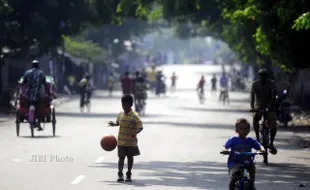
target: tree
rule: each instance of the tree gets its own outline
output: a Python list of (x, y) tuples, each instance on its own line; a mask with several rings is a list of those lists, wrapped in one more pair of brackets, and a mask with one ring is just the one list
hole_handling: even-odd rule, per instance
[(101, 48), (99, 44), (94, 43), (90, 41), (86, 41), (82, 39), (77, 38), (73, 39), (69, 37), (65, 36), (64, 35), (65, 44), (65, 48), (68, 53), (74, 56), (92, 61), (93, 62), (95, 62), (97, 57), (106, 57), (106, 53), (104, 49)]
[[(307, 67), (308, 53), (306, 49), (301, 47), (309, 44), (310, 40), (309, 32), (292, 30), (292, 26), (295, 20), (303, 13), (307, 12), (310, 5), (310, 1), (302, 1), (276, 0), (267, 1), (259, 0), (255, 1), (251, 0), (238, 0), (234, 1), (224, 0), (220, 1), (214, 0), (198, 1), (200, 0), (174, 0), (168, 1), (158, 0), (156, 1), (140, 0), (135, 2), (137, 6), (136, 12), (145, 15), (149, 14), (152, 10), (154, 5), (159, 4), (164, 7), (162, 9), (164, 18), (170, 21), (177, 21), (183, 23), (191, 22), (195, 25), (191, 29), (189, 34), (194, 35), (205, 33), (214, 36), (227, 42), (231, 48), (235, 50), (243, 60), (255, 63), (263, 63), (269, 65), (275, 63), (281, 66), (285, 70), (301, 69)], [(306, 17), (299, 21), (305, 23)], [(184, 29), (179, 31), (184, 33)]]
[(303, 29), (308, 30), (310, 27), (310, 12), (307, 12), (303, 14), (295, 20), (295, 24), (293, 25), (293, 29), (296, 29), (297, 31)]

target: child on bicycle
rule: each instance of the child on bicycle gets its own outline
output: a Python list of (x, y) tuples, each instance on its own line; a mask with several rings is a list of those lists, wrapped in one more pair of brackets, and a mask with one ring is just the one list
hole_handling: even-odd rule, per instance
[(123, 111), (118, 114), (117, 119), (115, 123), (111, 121), (109, 122), (109, 126), (119, 126), (118, 141), (118, 155), (119, 159), (118, 164), (118, 182), (124, 182), (123, 172), (124, 162), (126, 156), (128, 161), (128, 170), (126, 174), (126, 182), (131, 182), (131, 175), (132, 175), (131, 171), (133, 166), (134, 160), (134, 156), (140, 155), (140, 151), (138, 147), (138, 141), (136, 135), (141, 132), (143, 128), (142, 123), (138, 115), (132, 109), (134, 98), (130, 95), (124, 95), (121, 100)]
[[(223, 147), (223, 152), (228, 154), (229, 153), (229, 149), (231, 149), (231, 151), (240, 152), (252, 152), (252, 148), (259, 150), (262, 152), (265, 152), (264, 147), (256, 140), (250, 137), (247, 137), (250, 131), (250, 125), (249, 123), (246, 119), (242, 118), (238, 120), (237, 121), (235, 125), (235, 130), (237, 134), (238, 132), (238, 136), (232, 137), (227, 141)], [(245, 158), (246, 159), (250, 159), (243, 156), (238, 156), (230, 155), (228, 159), (228, 161), (227, 165), (229, 169), (230, 181), (229, 186), (229, 190), (233, 190), (236, 182), (240, 176), (239, 171), (240, 173), (240, 168)], [(250, 177), (250, 182), (252, 186), (253, 187), (254, 187), (255, 181), (255, 165), (252, 161), (248, 169)]]

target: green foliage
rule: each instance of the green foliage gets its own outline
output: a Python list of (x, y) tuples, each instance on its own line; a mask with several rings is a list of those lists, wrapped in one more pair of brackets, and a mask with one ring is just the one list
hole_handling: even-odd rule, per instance
[(297, 17), (299, 18), (295, 20), (295, 24), (293, 25), (293, 29), (296, 29), (298, 31), (304, 29), (304, 30), (308, 30), (310, 27), (310, 12), (308, 12), (303, 14), (299, 17)]
[(85, 59), (88, 59), (92, 61), (96, 61), (96, 58), (99, 57), (106, 57), (106, 53), (104, 49), (103, 49), (97, 44), (90, 41), (87, 41), (80, 39), (77, 38), (73, 39), (67, 36), (63, 36), (63, 38), (65, 42), (65, 48), (68, 53), (74, 56)]

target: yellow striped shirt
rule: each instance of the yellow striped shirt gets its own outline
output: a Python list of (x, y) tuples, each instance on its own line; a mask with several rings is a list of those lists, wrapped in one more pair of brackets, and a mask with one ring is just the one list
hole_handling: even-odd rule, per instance
[(132, 109), (130, 112), (126, 114), (124, 111), (120, 112), (117, 117), (117, 122), (119, 122), (119, 126), (118, 139), (118, 145), (121, 146), (138, 146), (138, 141), (136, 136), (133, 137), (133, 134), (135, 134), (137, 130), (137, 129), (142, 128), (142, 123), (140, 118), (137, 113), (135, 113)]

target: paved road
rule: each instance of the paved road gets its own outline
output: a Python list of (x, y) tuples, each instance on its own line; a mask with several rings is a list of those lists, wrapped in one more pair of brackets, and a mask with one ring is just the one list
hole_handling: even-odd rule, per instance
[[(104, 152), (99, 145), (100, 139), (104, 134), (117, 134), (117, 128), (107, 128), (107, 122), (114, 119), (121, 108), (119, 91), (113, 98), (108, 98), (106, 92), (97, 92), (92, 101), (92, 113), (82, 114), (78, 112), (78, 100), (72, 101), (57, 107), (57, 137), (52, 137), (52, 126), (47, 125), (45, 131), (36, 133), (36, 138), (30, 138), (29, 127), (25, 124), (21, 130), (21, 137), (15, 137), (15, 128), (13, 122), (0, 123), (0, 190), (7, 190), (70, 190), (131, 189), (227, 189), (228, 178), (226, 164), (227, 157), (218, 155), (222, 145), (230, 136), (234, 135), (234, 123), (237, 118), (244, 117), (251, 119), (250, 114), (246, 111), (248, 107), (248, 94), (236, 93), (231, 94), (231, 104), (227, 106), (220, 105), (216, 97), (212, 97), (208, 91), (206, 104), (199, 104), (195, 91), (187, 90), (173, 94), (169, 94), (165, 97), (156, 98), (151, 94), (147, 107), (147, 115), (143, 119), (145, 129), (139, 136), (139, 142), (142, 155), (136, 158), (133, 173), (134, 182), (130, 185), (116, 183), (117, 165), (116, 151)], [(297, 189), (300, 183), (309, 183), (310, 175), (309, 163), (310, 157), (309, 151), (300, 148), (298, 138), (290, 132), (280, 131), (276, 145), (279, 149), (278, 155), (270, 157), (271, 165), (266, 167), (262, 163), (262, 158), (257, 157), (257, 188), (262, 189), (280, 190)], [(33, 156), (46, 156), (42, 162), (32, 162)], [(174, 68), (178, 74), (188, 70), (186, 66), (181, 68)], [(188, 83), (196, 84), (196, 81), (182, 79)], [(201, 72), (201, 68), (197, 69)]]

